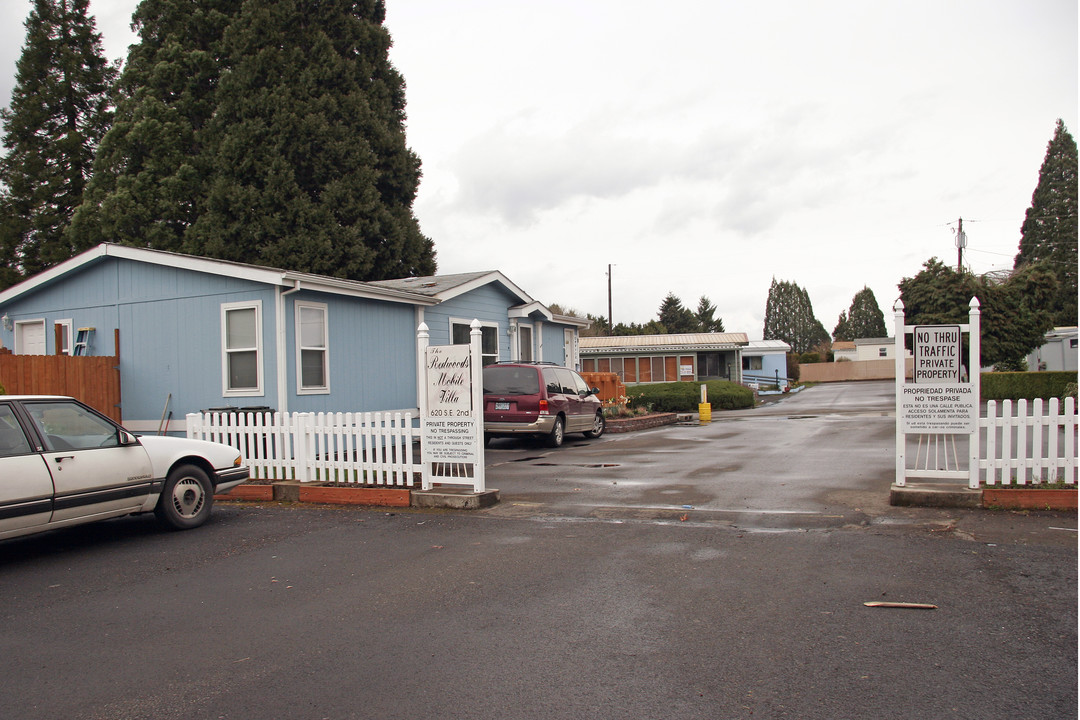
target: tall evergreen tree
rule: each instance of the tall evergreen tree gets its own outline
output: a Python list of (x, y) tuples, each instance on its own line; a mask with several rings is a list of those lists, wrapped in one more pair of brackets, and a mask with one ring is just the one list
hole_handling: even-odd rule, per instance
[(88, 247), (107, 241), (171, 251), (183, 251), (186, 234), (202, 211), (211, 168), (207, 154), (207, 125), (216, 110), (218, 87), (228, 60), (223, 49), (223, 32), (240, 10), (241, 0), (141, 0), (132, 19), (140, 41), (129, 48), (128, 59), (118, 83), (118, 102), (115, 121), (99, 147), (84, 204), (77, 210), (69, 233), (73, 245)]
[(388, 60), (390, 41), (383, 0), (143, 0), (135, 17), (141, 38), (122, 80), (123, 95), (115, 130), (103, 143), (96, 169), (102, 176), (72, 229), (82, 237), (92, 237), (97, 228), (124, 242), (350, 278), (370, 280), (432, 273), (436, 269), (433, 243), (421, 233), (412, 209), (420, 177), (420, 160), (406, 147), (404, 81)]
[(836, 325), (832, 333), (833, 342), (840, 341), (852, 341), (855, 339), (846, 311), (841, 311)]
[(872, 289), (865, 287), (855, 295), (847, 312), (842, 312), (837, 325), (833, 332), (833, 339), (850, 341), (861, 338), (882, 338), (888, 335), (883, 315)]
[(110, 93), (118, 71), (105, 58), (93, 17), (88, 12), (88, 0), (36, 0), (26, 22), (26, 41), (16, 67), (16, 82), (9, 107), (0, 111), (5, 152), (0, 164), (0, 288), (73, 256), (80, 248), (70, 246), (63, 233), (82, 197), (90, 174), (94, 153), (112, 118)]
[(1077, 181), (1078, 159), (1076, 142), (1059, 118), (1053, 137), (1050, 141), (1040, 170), (1038, 183), (1021, 229), (1021, 238), (1015, 262), (1016, 269), (1042, 264), (1058, 278), (1059, 291), (1050, 303), (1054, 323), (1060, 325), (1077, 325), (1077, 287), (1078, 189)]
[(793, 352), (803, 353), (829, 341), (829, 335), (820, 321), (816, 319), (807, 291), (794, 283), (785, 281), (778, 282), (773, 277), (767, 300), (763, 333), (763, 340), (779, 339), (789, 344)]
[(698, 329), (702, 332), (724, 332), (724, 326), (722, 318), (715, 317), (717, 307), (705, 296), (701, 296), (695, 316), (698, 324)]
[(664, 326), (666, 333), (682, 333), (693, 332), (697, 330), (697, 321), (693, 312), (684, 306), (679, 298), (670, 291), (663, 301), (658, 312), (658, 322)]

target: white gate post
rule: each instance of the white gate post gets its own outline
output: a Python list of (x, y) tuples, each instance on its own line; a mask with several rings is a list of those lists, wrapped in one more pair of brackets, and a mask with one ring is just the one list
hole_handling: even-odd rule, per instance
[(422, 490), (430, 490), (432, 486), (431, 471), (430, 464), (427, 459), (426, 446), (427, 390), (426, 351), (429, 344), (430, 333), (427, 324), (422, 321), (417, 330), (417, 390), (420, 425), (420, 436), (421, 478)]
[(894, 306), (895, 391), (895, 484), (900, 487), (906, 486), (906, 436), (901, 419), (902, 415), (903, 389), (906, 381), (905, 376), (906, 371), (905, 356), (905, 324), (904, 303), (898, 298)]
[(474, 435), (475, 448), (474, 457), (478, 460), (474, 463), (473, 476), (474, 493), (484, 493), (486, 484), (483, 433), (483, 415), (484, 409), (483, 402), (482, 369), (483, 362), (482, 347), (482, 326), (478, 319), (474, 319), (471, 324), (470, 339), (470, 362), (472, 393), (471, 405), (478, 431)]
[(981, 332), (980, 327), (981, 317), (980, 304), (977, 297), (973, 297), (969, 304), (969, 353), (968, 374), (975, 405), (975, 427), (969, 438), (969, 489), (979, 489), (979, 469), (981, 454), (981, 431), (980, 427), (981, 405)]

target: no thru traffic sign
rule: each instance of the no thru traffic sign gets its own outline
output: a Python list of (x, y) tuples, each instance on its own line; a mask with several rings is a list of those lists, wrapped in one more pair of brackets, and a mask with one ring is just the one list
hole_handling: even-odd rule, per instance
[(915, 326), (914, 331), (913, 354), (914, 366), (912, 379), (915, 384), (958, 384), (962, 382), (961, 345), (961, 328), (957, 325), (937, 325), (933, 326)]

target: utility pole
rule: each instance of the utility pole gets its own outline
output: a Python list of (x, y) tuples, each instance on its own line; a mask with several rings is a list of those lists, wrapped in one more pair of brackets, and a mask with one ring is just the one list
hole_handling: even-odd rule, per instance
[(612, 265), (608, 263), (608, 309), (609, 333), (612, 334), (614, 328), (612, 312)]
[(967, 243), (967, 239), (962, 227), (962, 218), (959, 218), (955, 242), (958, 252), (957, 272), (962, 274), (963, 270), (962, 260), (963, 250)]

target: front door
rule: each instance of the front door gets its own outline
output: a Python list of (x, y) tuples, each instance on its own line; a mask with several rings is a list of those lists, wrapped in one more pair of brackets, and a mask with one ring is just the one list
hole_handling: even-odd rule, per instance
[(51, 517), (53, 487), (50, 473), (40, 454), (35, 452), (16, 418), (12, 406), (0, 402), (0, 466), (3, 470), (0, 474), (0, 538), (15, 531), (48, 523)]

